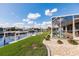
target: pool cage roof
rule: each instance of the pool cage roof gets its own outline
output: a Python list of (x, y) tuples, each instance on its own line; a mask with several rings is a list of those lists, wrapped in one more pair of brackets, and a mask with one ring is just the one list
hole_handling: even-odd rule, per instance
[(64, 26), (72, 24), (73, 19), (73, 17), (76, 23), (79, 22), (79, 14), (69, 14), (69, 15), (57, 16), (53, 16), (52, 19), (52, 24), (55, 25), (57, 24), (58, 26), (60, 23), (61, 21), (61, 26)]

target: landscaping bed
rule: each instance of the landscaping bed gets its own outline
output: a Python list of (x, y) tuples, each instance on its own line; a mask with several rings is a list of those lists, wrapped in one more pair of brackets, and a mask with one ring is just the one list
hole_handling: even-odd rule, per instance
[(62, 44), (64, 43), (60, 40), (58, 40), (57, 42), (58, 44)]
[(78, 45), (79, 43), (75, 40), (68, 40), (69, 43), (73, 45)]

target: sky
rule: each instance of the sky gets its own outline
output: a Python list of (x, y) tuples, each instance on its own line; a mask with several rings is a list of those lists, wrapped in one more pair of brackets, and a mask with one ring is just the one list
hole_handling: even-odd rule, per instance
[(22, 26), (29, 27), (29, 26), (32, 27), (34, 26), (32, 25), (35, 24), (34, 27), (36, 25), (40, 25), (38, 26), (43, 25), (45, 25), (42, 27), (46, 27), (46, 24), (51, 25), (48, 23), (52, 23), (49, 21), (51, 21), (51, 17), (56, 16), (64, 15), (68, 14), (72, 14), (79, 13), (79, 4), (75, 3), (69, 3), (71, 4), (67, 3), (0, 3), (0, 26), (6, 27), (11, 26), (24, 27)]

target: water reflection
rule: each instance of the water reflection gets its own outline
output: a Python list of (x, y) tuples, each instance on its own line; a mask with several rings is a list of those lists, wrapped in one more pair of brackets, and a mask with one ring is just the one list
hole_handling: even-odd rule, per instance
[[(0, 35), (0, 47), (5, 45), (10, 44), (10, 42), (16, 41), (15, 40), (15, 36), (8, 36), (4, 38), (4, 37)], [(28, 33), (24, 34), (16, 35), (16, 40), (19, 40), (25, 37), (31, 36), (32, 35), (37, 33), (35, 32), (33, 33)]]

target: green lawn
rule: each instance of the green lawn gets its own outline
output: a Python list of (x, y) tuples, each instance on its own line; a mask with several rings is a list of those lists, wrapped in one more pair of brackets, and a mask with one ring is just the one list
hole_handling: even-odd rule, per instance
[(44, 32), (44, 33), (39, 35), (33, 36), (30, 37), (25, 39), (12, 44), (7, 45), (2, 48), (0, 48), (0, 56), (46, 56), (47, 54), (47, 50), (45, 46), (44, 46), (42, 42), (44, 38), (44, 35), (45, 37), (48, 33), (49, 32)]

